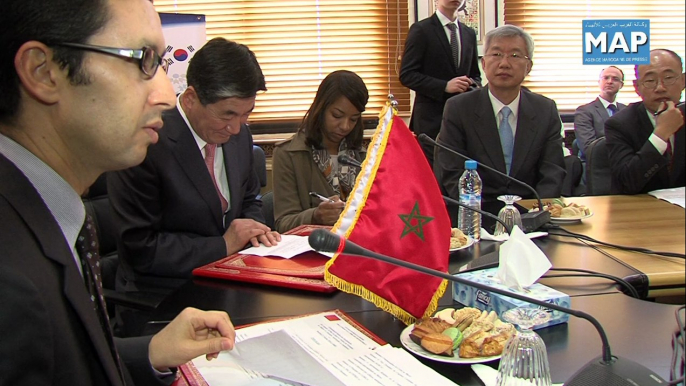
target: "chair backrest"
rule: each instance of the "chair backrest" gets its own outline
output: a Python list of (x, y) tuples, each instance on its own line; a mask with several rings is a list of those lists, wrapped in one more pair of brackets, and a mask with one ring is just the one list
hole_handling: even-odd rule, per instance
[(606, 195), (612, 193), (612, 179), (609, 158), (605, 142), (605, 137), (601, 137), (594, 140), (587, 146), (586, 157), (586, 177), (587, 195)]
[(581, 182), (583, 171), (583, 166), (581, 161), (578, 156), (572, 154), (564, 157), (565, 168), (567, 173), (563, 181), (561, 195), (567, 197), (580, 196), (585, 193), (585, 187)]
[(256, 145), (253, 145), (253, 168), (259, 179), (261, 187), (266, 187), (267, 183), (266, 156), (262, 148)]
[(264, 194), (261, 198), (262, 202), (262, 213), (265, 219), (265, 224), (271, 228), (269, 229), (275, 230), (274, 206), (273, 197), (273, 192), (269, 191)]

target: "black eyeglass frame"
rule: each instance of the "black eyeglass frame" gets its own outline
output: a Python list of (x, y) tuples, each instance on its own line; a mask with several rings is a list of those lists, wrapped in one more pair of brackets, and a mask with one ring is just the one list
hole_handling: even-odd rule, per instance
[[(650, 78), (645, 80), (641, 79), (640, 82), (643, 86), (650, 90), (655, 90), (661, 83), (665, 87), (670, 86), (675, 84), (679, 78), (679, 75), (668, 75), (664, 77), (658, 77), (654, 79)], [(655, 84), (651, 86), (650, 83), (654, 82)]]
[[(150, 78), (154, 77), (159, 67), (162, 67), (166, 74), (168, 67), (168, 63), (165, 59), (158, 55), (152, 47), (145, 46), (140, 49), (135, 49), (111, 47), (77, 43), (56, 43), (51, 45), (85, 50), (100, 53), (107, 54), (118, 57), (128, 59), (133, 59), (137, 60), (139, 64), (139, 68), (144, 74)], [(146, 68), (146, 63), (149, 63), (150, 68)], [(151, 57), (151, 61), (145, 59)]]

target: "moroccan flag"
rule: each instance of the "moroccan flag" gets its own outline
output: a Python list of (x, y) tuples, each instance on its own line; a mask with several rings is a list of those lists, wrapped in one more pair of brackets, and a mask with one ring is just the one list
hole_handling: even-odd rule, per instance
[[(380, 116), (380, 121), (368, 149), (366, 158), (341, 216), (332, 231), (369, 250), (444, 272), (448, 270), (451, 225), (445, 205), (431, 168), (416, 140), (402, 119), (398, 117), (394, 107), (387, 106)], [(372, 259), (340, 254), (336, 254), (326, 265), (325, 280), (342, 291), (355, 294), (369, 301), (408, 324), (412, 323), (418, 318), (432, 315), (447, 286), (448, 281)]]

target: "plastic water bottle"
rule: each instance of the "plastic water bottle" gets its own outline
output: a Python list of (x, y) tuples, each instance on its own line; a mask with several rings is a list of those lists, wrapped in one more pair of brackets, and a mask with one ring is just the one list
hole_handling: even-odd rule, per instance
[[(459, 202), (472, 208), (481, 209), (482, 182), (476, 170), (477, 166), (477, 162), (473, 160), (467, 160), (465, 163), (465, 170), (459, 181)], [(458, 228), (466, 235), (472, 238), (476, 242), (480, 241), (481, 218), (481, 214), (459, 206), (458, 215)]]

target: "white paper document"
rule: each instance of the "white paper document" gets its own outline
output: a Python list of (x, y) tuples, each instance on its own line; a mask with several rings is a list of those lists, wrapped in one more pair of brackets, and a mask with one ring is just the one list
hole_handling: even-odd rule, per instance
[[(259, 247), (253, 247), (237, 252), (240, 254), (244, 254), (260, 256), (274, 256), (289, 259), (295, 256), (308, 251), (313, 251), (309, 244), (307, 236), (289, 235), (281, 235), (281, 241), (276, 246), (268, 247), (261, 244)], [(334, 255), (332, 254), (322, 254), (331, 257)]]
[(237, 330), (237, 344), (240, 354), (222, 352), (218, 359), (209, 362), (203, 357), (196, 358), (193, 363), (210, 386), (236, 385), (243, 386), (307, 385), (312, 386), (418, 386), (422, 385), (443, 386), (455, 386), (452, 382), (423, 364), (403, 349), (379, 344), (332, 311), (278, 322), (259, 324)]
[(648, 193), (648, 194), (676, 205), (680, 206), (684, 209), (686, 202), (686, 187), (679, 187), (681, 188), (676, 188), (657, 190), (652, 191)]

